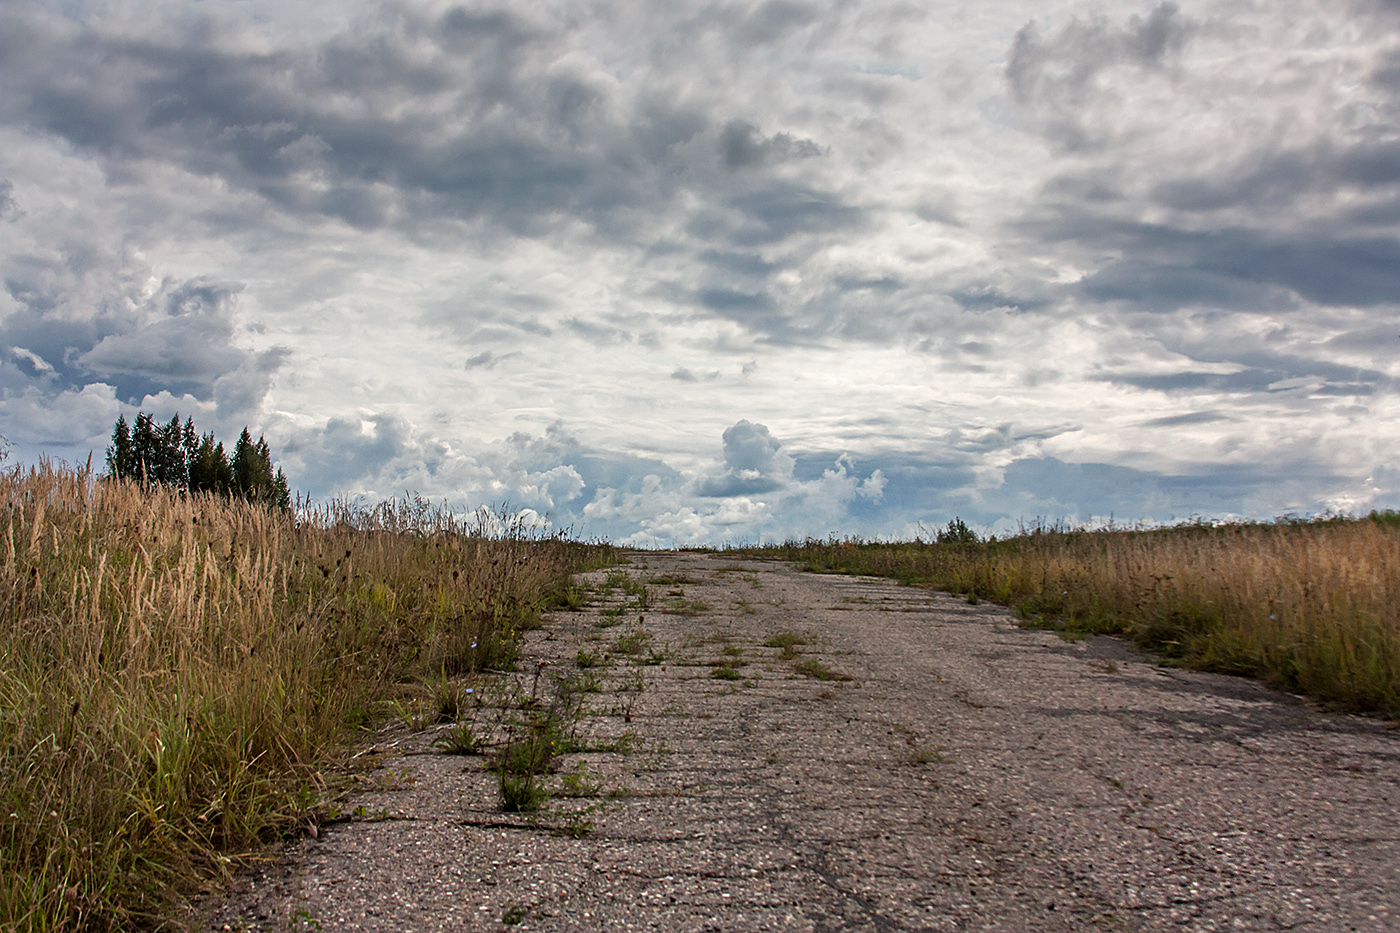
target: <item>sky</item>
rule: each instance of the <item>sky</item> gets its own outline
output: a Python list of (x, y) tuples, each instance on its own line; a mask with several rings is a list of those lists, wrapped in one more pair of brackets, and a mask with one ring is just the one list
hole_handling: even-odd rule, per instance
[(462, 511), (486, 505), (586, 537), (654, 548), (827, 536), (928, 536), (956, 516), (986, 533), (1040, 521), (1151, 523), (1400, 508), (1400, 1), (1386, 0), (1190, 0), (1138, 3), (833, 0), (450, 3), (318, 0), (5, 0), (0, 17), (0, 428), (13, 463), (101, 461), (117, 417), (182, 415), (230, 442), (245, 425), (265, 436), (293, 488), (320, 501), (421, 495)]

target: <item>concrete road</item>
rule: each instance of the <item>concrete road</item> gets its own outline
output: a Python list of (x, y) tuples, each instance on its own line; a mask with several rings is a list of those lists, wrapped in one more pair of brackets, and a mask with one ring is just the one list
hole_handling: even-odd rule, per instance
[(322, 826), (262, 872), (247, 876), (205, 922), (213, 930), (791, 930), (795, 931), (1400, 930), (1400, 733), (1374, 720), (1320, 713), (1304, 701), (1243, 680), (1163, 668), (1111, 638), (1074, 642), (1019, 628), (1007, 610), (874, 580), (800, 574), (790, 567), (708, 554), (633, 554), (628, 595), (619, 576), (591, 575), (597, 593), (585, 611), (560, 613), (526, 641), (519, 672), (475, 684), (474, 729), (490, 742), (505, 742), (525, 700), (561, 712), (574, 747), (541, 782), (553, 793), (537, 815), (505, 814), (486, 757), (441, 754), (431, 744), (448, 726), (385, 737), (350, 820)]

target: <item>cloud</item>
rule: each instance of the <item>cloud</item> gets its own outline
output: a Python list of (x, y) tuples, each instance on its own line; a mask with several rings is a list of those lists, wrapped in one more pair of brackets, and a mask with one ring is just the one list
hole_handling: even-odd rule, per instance
[(0, 219), (7, 220), (17, 219), (20, 212), (13, 194), (13, 183), (7, 179), (0, 178)]
[(723, 498), (777, 491), (791, 481), (794, 463), (791, 457), (781, 450), (782, 444), (773, 437), (766, 426), (742, 420), (723, 432), (724, 471), (721, 475), (704, 480), (696, 490), (701, 496)]
[(1018, 502), (1023, 507), (1042, 507), (1044, 518), (1072, 517), (1085, 521), (1185, 520), (1193, 516), (1243, 516), (1256, 513), (1263, 498), (1292, 505), (1299, 511), (1320, 511), (1325, 503), (1307, 492), (1309, 486), (1336, 484), (1341, 478), (1316, 464), (1295, 464), (1284, 469), (1276, 465), (1218, 466), (1190, 474), (1172, 474), (1100, 463), (1070, 463), (1048, 457), (1018, 459), (1007, 466), (999, 495), (1006, 507)]
[(796, 139), (785, 133), (779, 133), (769, 137), (763, 137), (756, 126), (743, 120), (734, 120), (726, 124), (719, 133), (718, 147), (722, 162), (728, 169), (740, 169), (769, 162), (779, 162), (791, 159), (813, 158), (824, 154), (825, 150), (810, 139)]
[(145, 397), (165, 392), (216, 402), (222, 415), (232, 419), (257, 409), (290, 351), (280, 347), (258, 352), (245, 348), (237, 332), (235, 304), (243, 285), (207, 277), (139, 282), (138, 271), (96, 251), (76, 250), (58, 262), (34, 260), (16, 265), (5, 286), (17, 306), (0, 324), (0, 344), (29, 362), (32, 376), (54, 391), (97, 383), (114, 386), (120, 398), (137, 405)]
[[(596, 232), (628, 236), (687, 189), (713, 185), (687, 143), (708, 134), (727, 168), (754, 169), (821, 154), (818, 144), (785, 132), (763, 137), (754, 122), (737, 117), (712, 130), (710, 117), (663, 84), (644, 94), (623, 96), (606, 73), (566, 53), (575, 40), (570, 19), (523, 15), (511, 9), (455, 7), (437, 16), (416, 5), (384, 5), (356, 28), (315, 44), (254, 52), (209, 33), (130, 36), (95, 26), (80, 31), (60, 19), (15, 9), (0, 19), (9, 36), (9, 93), (0, 113), (6, 120), (37, 127), (117, 166), (164, 160), (258, 196), (272, 209), (294, 215), (335, 219), (363, 232), (388, 227), (409, 231), (434, 222), (484, 220), (512, 236), (541, 237), (554, 233), (562, 216), (583, 221)], [(758, 190), (734, 197), (733, 208), (748, 219), (747, 240), (770, 242), (795, 235), (798, 223), (832, 225), (850, 211), (830, 192), (757, 177)], [(740, 31), (754, 42), (777, 35), (816, 12), (781, 2), (757, 9)]]
[(521, 352), (510, 352), (502, 354), (498, 354), (490, 350), (486, 350), (472, 356), (465, 361), (464, 366), (468, 369), (493, 369), (501, 363), (509, 359), (521, 356)]
[(1395, 486), (1375, 469), (1400, 455), (1384, 431), (1397, 412), (1400, 198), (1400, 85), (1393, 3), (1146, 3), (1098, 14), (1091, 3), (987, 5), (962, 18), (902, 3), (642, 3), (635, 8), (350, 0), (333, 10), (283, 4), (25, 2), (0, 6), (0, 152), (0, 412), (20, 459), (100, 448), (118, 413), (180, 411), (221, 432), (266, 431), (295, 485), (321, 496), (436, 495), (463, 506), (513, 503), (560, 525), (648, 544), (831, 533), (896, 534), (960, 517), (986, 527), (1036, 515), (1253, 510), (1387, 501)]
[(137, 313), (125, 332), (109, 334), (75, 358), (84, 369), (101, 377), (133, 377), (146, 384), (189, 385), (209, 392), (216, 377), (238, 366), (243, 355), (229, 345), (234, 331), (229, 307), (241, 286), (202, 279), (184, 282), (164, 282)]
[(1196, 28), (1191, 20), (1180, 15), (1178, 4), (1166, 2), (1156, 5), (1146, 19), (1133, 15), (1124, 28), (1098, 16), (1086, 21), (1075, 17), (1052, 38), (1043, 38), (1034, 20), (1016, 34), (1004, 72), (1014, 99), (1033, 113), (1045, 134), (1063, 148), (1076, 149), (1103, 143), (1107, 134), (1102, 125), (1093, 126), (1087, 118), (1089, 110), (1112, 93), (1112, 82), (1103, 75), (1125, 67), (1160, 72), (1179, 53)]

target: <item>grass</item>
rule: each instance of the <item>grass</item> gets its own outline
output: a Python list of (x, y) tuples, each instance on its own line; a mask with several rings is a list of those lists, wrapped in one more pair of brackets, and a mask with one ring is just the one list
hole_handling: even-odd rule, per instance
[(380, 722), (407, 684), (420, 684), (426, 719), (450, 723), (465, 699), (451, 678), (512, 665), (517, 635), (538, 623), (540, 608), (566, 594), (571, 573), (606, 563), (609, 550), (464, 520), (416, 499), (359, 511), (340, 504), (283, 515), (243, 503), (149, 490), (46, 464), (0, 472), (0, 864), (0, 929), (30, 931), (141, 929), (168, 925), (187, 896), (217, 884), (268, 842), (316, 821), (335, 768), (363, 729)]
[(779, 657), (785, 660), (795, 659), (798, 654), (796, 647), (809, 644), (809, 639), (800, 633), (789, 631), (784, 631), (773, 636), (764, 643), (766, 647), (781, 649)]
[(853, 681), (853, 676), (833, 668), (816, 659), (808, 659), (794, 665), (794, 670), (804, 676), (823, 681), (844, 682)]
[(709, 604), (702, 600), (688, 600), (681, 596), (676, 596), (669, 599), (663, 606), (661, 610), (664, 614), (687, 616), (696, 616), (708, 611), (712, 608)]
[(764, 547), (756, 554), (801, 562), (810, 570), (885, 576), (962, 595), (973, 603), (986, 600), (1017, 608), (1027, 625), (1056, 628), (1068, 634), (1119, 634), (1175, 662), (1205, 670), (1250, 676), (1314, 697), (1330, 707), (1400, 719), (1400, 515), (1390, 512), (1363, 517), (1265, 523), (1193, 524), (1155, 530), (1036, 528), (1006, 539), (980, 540), (970, 533), (939, 542), (873, 543), (827, 540)]

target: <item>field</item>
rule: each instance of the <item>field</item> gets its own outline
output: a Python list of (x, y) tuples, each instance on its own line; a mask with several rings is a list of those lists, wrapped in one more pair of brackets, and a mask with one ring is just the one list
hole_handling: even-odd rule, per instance
[(1017, 608), (1028, 624), (1059, 628), (1069, 636), (1099, 633), (1125, 634), (1143, 648), (1197, 669), (1250, 676), (1314, 697), (1331, 708), (1400, 718), (1400, 515), (1385, 513), (1362, 518), (1211, 525), (1204, 523), (1152, 530), (1038, 528), (1003, 540), (981, 540), (952, 524), (943, 542), (885, 543), (831, 540), (770, 546), (749, 552), (798, 562), (816, 571), (879, 575)]
[(31, 931), (152, 928), (169, 922), (185, 898), (222, 880), (272, 839), (307, 828), (335, 796), (329, 775), (355, 740), (448, 678), (512, 664), (517, 633), (537, 624), (541, 610), (566, 591), (570, 574), (610, 559), (611, 549), (537, 535), (496, 521), (466, 521), (414, 500), (359, 511), (340, 505), (289, 513), (227, 500), (155, 490), (46, 465), (0, 472), (0, 803), (0, 928)]

